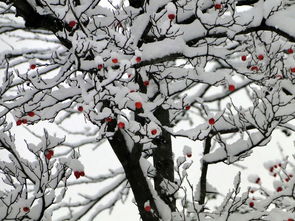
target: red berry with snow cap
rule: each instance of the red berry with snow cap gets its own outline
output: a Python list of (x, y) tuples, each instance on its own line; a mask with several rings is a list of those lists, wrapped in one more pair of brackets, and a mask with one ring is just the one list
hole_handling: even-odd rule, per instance
[(80, 175), (80, 171), (74, 171), (74, 175), (76, 178), (76, 179), (80, 178), (81, 174)]
[(135, 105), (136, 109), (141, 109), (142, 107), (142, 103), (140, 102), (135, 102)]
[(151, 207), (152, 206), (148, 205), (144, 207), (144, 209), (146, 212), (150, 212), (151, 211)]
[(175, 14), (171, 14), (173, 13), (169, 14), (168, 13), (168, 17), (171, 21), (172, 20), (176, 17)]
[(218, 3), (214, 5), (215, 9), (221, 9), (222, 7), (222, 5)]
[(260, 54), (260, 56), (259, 54), (257, 58), (259, 59), (257, 60), (263, 60), (264, 59), (264, 55)]
[(32, 110), (30, 113), (29, 111), (27, 115), (31, 117), (34, 117), (35, 115), (35, 114)]
[(242, 57), (241, 55), (241, 59), (242, 61), (246, 61), (247, 57), (248, 56), (243, 55)]
[(253, 71), (258, 71), (260, 69), (256, 66), (252, 66), (251, 69)]
[(30, 208), (28, 207), (23, 207), (23, 211), (27, 213), (30, 212)]
[(288, 54), (292, 54), (294, 52), (292, 48), (289, 48), (287, 51)]
[(30, 67), (31, 71), (32, 70), (36, 68), (36, 64), (31, 64)]
[(111, 117), (107, 117), (106, 119), (105, 117), (105, 122), (111, 122), (112, 120), (112, 118)]
[(137, 63), (141, 62), (141, 57), (137, 56), (139, 57), (135, 57), (137, 58), (135, 59)]
[(281, 187), (277, 187), (276, 191), (279, 192), (280, 192), (284, 189)]
[(16, 121), (16, 125), (18, 126), (22, 124), (22, 119), (21, 121), (20, 119)]
[(154, 135), (158, 134), (157, 133), (157, 131), (158, 130), (155, 129), (151, 130), (151, 134)]
[(228, 87), (228, 90), (232, 92), (235, 91), (235, 86), (232, 84), (231, 83)]
[(125, 123), (121, 122), (118, 123), (118, 128), (122, 129), (125, 128)]
[(97, 67), (98, 71), (99, 70), (103, 69), (103, 64), (99, 64)]
[(186, 155), (188, 158), (192, 157), (192, 155), (193, 154), (189, 153)]
[(83, 112), (84, 109), (83, 106), (79, 106), (78, 109), (79, 112)]
[(117, 64), (118, 63), (118, 59), (117, 58), (113, 58), (112, 61), (112, 63)]
[(52, 150), (48, 150), (47, 152), (46, 150), (45, 156), (47, 160), (50, 160), (54, 154), (54, 151)]
[(73, 28), (74, 27), (76, 26), (77, 22), (74, 20), (73, 20), (68, 23), (69, 27)]
[(215, 119), (214, 118), (210, 118), (208, 121), (208, 122), (210, 125), (214, 125), (215, 123)]

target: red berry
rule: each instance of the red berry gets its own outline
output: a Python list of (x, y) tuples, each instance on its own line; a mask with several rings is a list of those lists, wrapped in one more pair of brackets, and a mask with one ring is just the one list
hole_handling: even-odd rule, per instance
[(282, 187), (278, 187), (276, 190), (277, 192), (281, 192), (283, 190)]
[(107, 117), (106, 119), (105, 117), (105, 122), (111, 122), (112, 120), (112, 118), (111, 117)]
[(168, 14), (168, 18), (171, 20), (173, 20), (175, 18), (175, 14)]
[(228, 90), (232, 92), (235, 91), (235, 86), (231, 84), (228, 86)]
[(294, 221), (294, 219), (290, 218), (286, 221)]
[(186, 110), (190, 110), (191, 107), (188, 105), (189, 106), (185, 106), (185, 108)]
[(185, 155), (189, 158), (193, 155), (191, 154), (190, 154)]
[(285, 181), (288, 182), (289, 182), (290, 178), (286, 178)]
[(268, 170), (271, 172), (273, 172), (274, 168), (272, 167)]
[(275, 173), (272, 175), (275, 177), (278, 175)]
[(48, 153), (46, 154), (45, 155), (46, 159), (49, 160), (51, 159), (52, 155)]
[(261, 54), (260, 55), (259, 54), (257, 58), (259, 59), (257, 60), (263, 60), (264, 58), (265, 57)]
[(255, 191), (253, 190), (249, 190), (251, 191), (249, 192), (253, 194)]
[(114, 64), (118, 63), (118, 59), (117, 58), (113, 58), (112, 61)]
[(292, 54), (294, 52), (292, 48), (289, 48), (287, 51), (288, 54)]
[(79, 106), (78, 109), (79, 112), (83, 112), (84, 109), (83, 106)]
[(241, 55), (241, 59), (242, 61), (246, 61), (247, 57), (248, 56), (243, 55), (242, 57)]
[(30, 208), (28, 207), (23, 207), (23, 211), (27, 213), (28, 212), (30, 212)]
[(125, 123), (121, 122), (118, 123), (118, 128), (122, 129), (125, 128)]
[(135, 59), (137, 63), (141, 62), (141, 57), (136, 57), (136, 59)]
[(54, 151), (52, 150), (48, 150), (49, 151), (46, 151), (45, 156), (49, 161), (54, 154)]
[(81, 175), (79, 171), (78, 171), (74, 171), (74, 175), (76, 178), (77, 180)]
[(143, 82), (144, 86), (148, 86), (149, 85), (149, 81), (145, 81)]
[(280, 168), (282, 166), (280, 162), (278, 165)]
[(258, 71), (260, 69), (256, 66), (252, 66), (251, 69), (253, 71)]
[(278, 168), (278, 166), (276, 165), (274, 165), (274, 168)]
[(80, 171), (80, 176), (85, 176), (85, 172), (84, 171)]
[(294, 176), (291, 174), (288, 176), (291, 178)]
[(69, 27), (73, 28), (77, 23), (77, 22), (73, 20), (74, 21), (71, 21), (68, 23)]
[(99, 64), (97, 67), (98, 71), (99, 70), (103, 69), (103, 64)]
[(22, 123), (25, 124), (27, 124), (28, 120), (27, 122), (27, 119), (22, 119)]
[(128, 74), (128, 78), (131, 78), (132, 76), (132, 74)]
[(294, 67), (290, 69), (292, 71), (290, 72), (295, 72), (295, 67)]
[(22, 120), (17, 120), (16, 123), (17, 127), (18, 126), (22, 124)]
[(150, 212), (151, 210), (151, 206), (148, 205), (144, 207), (144, 208), (146, 212)]
[(260, 178), (257, 178), (255, 182), (257, 184), (259, 184), (261, 180)]
[(36, 64), (31, 64), (30, 66), (30, 70), (31, 68), (32, 70), (36, 68)]
[(52, 150), (50, 150), (48, 151), (51, 156), (55, 155), (54, 154), (54, 151)]
[(158, 130), (155, 129), (151, 130), (151, 134), (154, 135), (158, 134), (157, 133), (157, 131)]
[(130, 90), (130, 94), (131, 93), (135, 92), (135, 90)]
[(251, 201), (249, 204), (250, 207), (254, 207), (254, 202)]
[(215, 123), (215, 119), (214, 118), (210, 118), (208, 121), (210, 125), (214, 125)]
[(221, 9), (222, 5), (220, 4), (216, 4), (214, 5), (215, 9)]
[(32, 110), (30, 113), (29, 111), (27, 115), (31, 117), (34, 117), (35, 115), (35, 114)]
[(141, 109), (142, 107), (142, 103), (140, 102), (135, 102), (135, 105), (136, 109)]

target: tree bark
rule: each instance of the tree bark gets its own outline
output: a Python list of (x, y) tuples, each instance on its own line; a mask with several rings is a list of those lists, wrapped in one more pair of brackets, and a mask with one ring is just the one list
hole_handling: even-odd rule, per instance
[[(142, 150), (141, 145), (137, 144), (134, 145), (132, 152), (129, 151), (124, 138), (121, 132), (117, 131), (111, 140), (109, 138), (109, 143), (111, 144), (112, 148), (122, 165), (124, 169), (127, 178), (129, 182), (135, 198), (140, 215), (143, 221), (158, 221), (159, 219), (158, 212), (150, 189), (147, 181), (140, 166), (139, 160), (141, 155)], [(144, 210), (144, 205), (148, 200), (154, 212), (148, 212)]]
[[(165, 178), (171, 182), (174, 182), (174, 165), (172, 147), (171, 136), (167, 131), (163, 130), (160, 138), (155, 140), (154, 143), (158, 146), (153, 152), (153, 159), (154, 165), (156, 169), (156, 175), (154, 179), (155, 188), (158, 194), (165, 203), (169, 206), (172, 211), (176, 211), (176, 206), (175, 197), (167, 195), (163, 189), (160, 185)], [(161, 124), (166, 126), (170, 126), (169, 114), (169, 110), (165, 110), (161, 107), (160, 107), (153, 113), (161, 123)], [(169, 189), (169, 184), (168, 187)]]
[[(50, 14), (46, 15), (41, 15), (25, 0), (11, 0), (11, 1), (16, 9), (16, 16), (20, 16), (24, 19), (25, 23), (25, 26), (28, 28), (41, 29), (51, 31), (55, 34), (59, 31), (62, 31), (64, 28), (64, 23)], [(68, 40), (57, 35), (56, 36), (64, 46), (68, 49), (72, 47), (72, 43)], [(6, 1), (2, 0), (0, 0), (0, 2), (2, 2), (6, 3)]]
[[(200, 181), (200, 195), (199, 204), (202, 205), (204, 204), (206, 196), (207, 188), (207, 178), (208, 168), (208, 164), (207, 162), (203, 160), (202, 165)], [(210, 152), (211, 146), (211, 134), (209, 134), (205, 141), (205, 145), (203, 153), (203, 157), (204, 156)]]

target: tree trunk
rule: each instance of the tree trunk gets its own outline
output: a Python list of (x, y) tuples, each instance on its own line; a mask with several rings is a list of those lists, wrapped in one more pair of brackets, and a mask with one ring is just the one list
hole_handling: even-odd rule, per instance
[[(135, 198), (140, 215), (143, 221), (158, 221), (159, 219), (158, 212), (156, 207), (150, 190), (145, 176), (144, 175), (140, 166), (139, 160), (141, 155), (141, 151), (142, 149), (140, 144), (135, 144), (133, 148), (132, 152), (129, 151), (124, 138), (121, 132), (117, 131), (114, 136), (113, 139), (109, 139), (109, 143), (110, 143), (115, 153), (122, 165), (124, 169), (127, 178), (129, 182)], [(154, 212), (148, 212), (144, 210), (144, 205), (146, 201), (150, 201), (150, 205)]]
[[(164, 178), (170, 181), (170, 182), (174, 182), (174, 167), (172, 147), (171, 136), (167, 131), (163, 130), (160, 138), (153, 142), (158, 146), (153, 152), (153, 161), (157, 172), (155, 178), (154, 177), (155, 188), (158, 194), (165, 203), (169, 206), (172, 211), (176, 211), (176, 203), (174, 197), (167, 195), (160, 185)], [(154, 113), (157, 118), (161, 123), (161, 124), (166, 126), (170, 126), (169, 115), (169, 111), (165, 110), (160, 106)]]
[[(207, 180), (208, 166), (209, 164), (203, 160), (202, 163), (201, 175), (200, 180), (200, 195), (199, 204), (202, 205), (206, 202), (205, 201), (207, 190)], [(206, 138), (205, 143), (205, 145), (203, 153), (203, 157), (204, 156), (210, 152), (211, 146), (211, 135), (210, 135)]]

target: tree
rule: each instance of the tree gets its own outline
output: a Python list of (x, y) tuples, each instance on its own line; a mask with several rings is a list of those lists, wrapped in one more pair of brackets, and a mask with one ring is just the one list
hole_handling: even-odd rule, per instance
[[(214, 210), (210, 210), (205, 206), (213, 188), (207, 183), (207, 173), (209, 165), (219, 163), (234, 164), (250, 155), (253, 148), (266, 145), (271, 139), (272, 134), (276, 129), (295, 130), (290, 122), (294, 117), (294, 82), (295, 64), (293, 52), (295, 35), (291, 25), (284, 25), (287, 16), (290, 24), (295, 21), (292, 12), (295, 8), (293, 1), (243, 1), (219, 1), (183, 0), (179, 1), (135, 0), (103, 3), (99, 0), (29, 0), (0, 0), (1, 18), (1, 34), (26, 42), (40, 42), (45, 45), (21, 49), (12, 48), (1, 53), (1, 67), (3, 75), (0, 103), (1, 132), (0, 137), (1, 151), (8, 153), (9, 160), (0, 162), (3, 179), (7, 186), (1, 193), (0, 210), (1, 220), (50, 220), (52, 213), (61, 208), (71, 208), (61, 220), (78, 220), (94, 208), (98, 202), (112, 191), (117, 191), (107, 205), (93, 212), (92, 218), (96, 217), (101, 211), (110, 207), (127, 194), (130, 185), (141, 217), (143, 221), (164, 220), (265, 220), (285, 217), (289, 221), (294, 220), (293, 192), (295, 180), (288, 175), (288, 158), (284, 158), (284, 163), (278, 173), (286, 175), (284, 185), (276, 184), (276, 191), (264, 191), (266, 197), (255, 203), (249, 199), (250, 190), (240, 195), (240, 173), (236, 177), (232, 191), (227, 194), (221, 206)], [(104, 176), (88, 177), (79, 159), (77, 148), (87, 144), (98, 145), (106, 139), (123, 167)], [(29, 129), (42, 121), (50, 121), (71, 136), (78, 133), (63, 125), (65, 121), (82, 114), (93, 130), (79, 132), (87, 138), (73, 144), (63, 138), (58, 138), (44, 129), (43, 137)], [(182, 137), (203, 142), (203, 155), (199, 183), (195, 186), (189, 181), (186, 170), (191, 166), (192, 147), (184, 146), (183, 155), (174, 160), (171, 137)], [(111, 179), (110, 186), (92, 197), (87, 197), (81, 202), (62, 202), (68, 186), (84, 183), (94, 183)], [(26, 148), (30, 151), (32, 158), (24, 158), (17, 148), (12, 130), (16, 126), (23, 126), (41, 141), (37, 144), (26, 141)], [(236, 93), (248, 100), (246, 105), (238, 106), (232, 98)], [(62, 145), (71, 147), (70, 151), (55, 154), (56, 147)], [(184, 121), (193, 123), (190, 128), (175, 129)], [(71, 175), (76, 177), (76, 181), (67, 181)], [(193, 194), (189, 198), (187, 185)], [(177, 197), (179, 192), (184, 193), (184, 197)], [(270, 210), (273, 205), (280, 210)], [(254, 183), (259, 184), (256, 176)]]

